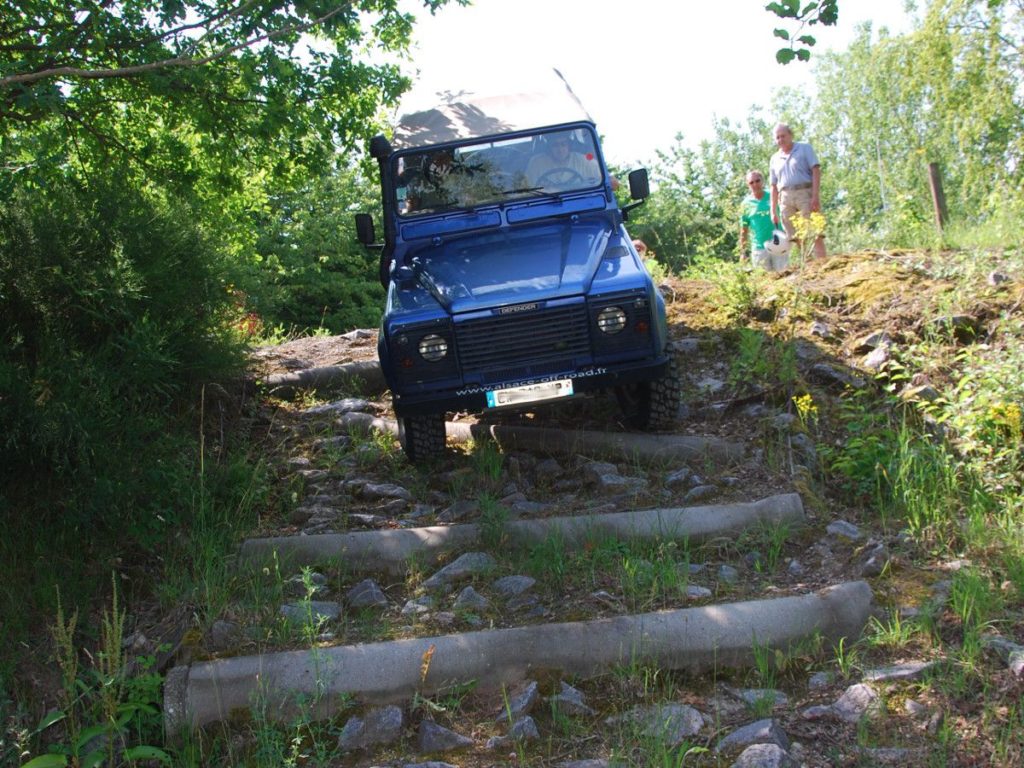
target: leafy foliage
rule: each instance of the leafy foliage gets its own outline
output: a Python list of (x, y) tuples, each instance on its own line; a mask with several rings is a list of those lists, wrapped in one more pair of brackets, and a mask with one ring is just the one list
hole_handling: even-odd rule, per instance
[(809, 34), (801, 34), (806, 27), (817, 25), (834, 26), (838, 20), (838, 0), (822, 0), (801, 5), (801, 0), (781, 0), (777, 2), (771, 2), (764, 8), (779, 17), (798, 24), (795, 34), (784, 28), (775, 28), (774, 36), (788, 42), (789, 46), (777, 50), (776, 58), (779, 63), (787, 64), (794, 60), (805, 61), (810, 60), (810, 48), (816, 44), (816, 39)]
[[(113, 587), (111, 611), (103, 613), (100, 632), (100, 649), (92, 661), (92, 666), (85, 675), (79, 668), (79, 651), (76, 646), (75, 629), (78, 618), (77, 611), (65, 620), (63, 609), (58, 602), (57, 619), (53, 629), (56, 661), (61, 671), (62, 687), (59, 696), (61, 709), (51, 711), (41, 722), (38, 731), (44, 731), (58, 723), (64, 724), (68, 742), (52, 746), (50, 751), (29, 761), (25, 768), (46, 768), (71, 765), (120, 765), (121, 761), (150, 760), (166, 765), (172, 764), (170, 756), (160, 748), (146, 744), (132, 745), (136, 740), (160, 738), (161, 677), (149, 672), (129, 677), (123, 644), (126, 613), (119, 608), (116, 580)], [(148, 668), (154, 661), (150, 658), (144, 660), (143, 666)]]
[(224, 257), (190, 218), (189, 209), (118, 186), (116, 179), (87, 187), (58, 184), (49, 191), (19, 190), (0, 215), (0, 327), (3, 332), (0, 371), (7, 395), (0, 402), (0, 418), (7, 426), (0, 449), (0, 465), (13, 474), (26, 467), (63, 474), (90, 473), (105, 461), (98, 447), (123, 430), (127, 420), (140, 419), (134, 426), (146, 434), (156, 425), (146, 423), (167, 409), (200, 380), (237, 362), (222, 328), (229, 302), (219, 278), (226, 268)]
[(674, 270), (680, 270), (699, 256), (732, 254), (737, 247), (740, 196), (735, 191), (743, 189), (745, 175), (751, 168), (763, 168), (771, 149), (770, 127), (757, 107), (751, 110), (745, 125), (735, 125), (727, 119), (715, 120), (715, 139), (702, 142), (698, 151), (686, 147), (680, 134), (669, 150), (658, 153), (658, 163), (653, 172), (655, 190), (647, 204), (631, 215), (631, 232), (642, 239), (659, 254), (659, 261)]
[(865, 26), (847, 52), (826, 56), (820, 64), (816, 146), (827, 170), (824, 179), (839, 183), (829, 191), (841, 206), (831, 221), (873, 227), (892, 245), (918, 242), (934, 233), (928, 182), (928, 163), (939, 164), (949, 208), (956, 216), (976, 222), (992, 215), (1017, 196), (1024, 129), (1017, 52), (1024, 38), (1012, 39), (1013, 30), (993, 4), (955, 0), (934, 0), (920, 29), (895, 38), (885, 35), (873, 43), (870, 30)]
[[(935, 243), (937, 238), (929, 182), (929, 164), (939, 166), (951, 219), (942, 236), (952, 236), (963, 226), (976, 233), (981, 224), (990, 223), (1000, 242), (1020, 242), (1021, 196), (1017, 193), (1024, 170), (1024, 68), (1024, 23), (1018, 3), (1001, 0), (932, 0), (914, 31), (896, 36), (863, 26), (846, 52), (823, 54), (817, 69), (815, 97), (785, 88), (764, 97), (774, 118), (767, 120), (761, 107), (753, 107), (744, 125), (716, 119), (713, 138), (691, 150), (678, 137), (676, 145), (659, 154), (651, 175), (655, 190), (647, 206), (633, 213), (631, 230), (658, 250), (660, 260), (677, 271), (698, 255), (724, 256), (733, 253), (745, 170), (764, 169), (774, 149), (770, 133), (775, 118), (790, 124), (798, 140), (812, 143), (822, 163), (821, 209), (828, 220), (830, 251), (867, 245), (906, 246)], [(792, 2), (780, 5), (787, 19), (825, 7)]]
[[(265, 161), (277, 172), (287, 172), (294, 163), (313, 168), (337, 144), (350, 147), (384, 102), (395, 98), (407, 84), (394, 66), (370, 66), (356, 60), (362, 45), (396, 51), (406, 44), (413, 18), (399, 10), (397, 0), (359, 0), (353, 3), (287, 2), (280, 0), (237, 4), (216, 0), (125, 0), (78, 10), (58, 0), (28, 0), (3, 13), (0, 31), (0, 135), (23, 140), (30, 129), (38, 143), (52, 151), (63, 145), (80, 155), (130, 157), (139, 168), (187, 183), (204, 157), (213, 161), (217, 172), (232, 177)], [(443, 0), (425, 0), (433, 11)]]
[(351, 210), (366, 210), (375, 205), (371, 184), (358, 169), (340, 169), (312, 179), (298, 189), (286, 189), (271, 195), (265, 205), (256, 215), (257, 240), (255, 246), (258, 261), (248, 304), (267, 324), (300, 330), (321, 329), (340, 334), (355, 327), (372, 327), (378, 323), (383, 306), (384, 293), (377, 279), (377, 254), (369, 251), (357, 242)]

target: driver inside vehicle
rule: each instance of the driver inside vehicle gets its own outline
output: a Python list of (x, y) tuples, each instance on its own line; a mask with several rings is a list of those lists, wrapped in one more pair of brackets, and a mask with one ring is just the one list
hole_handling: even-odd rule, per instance
[(531, 186), (548, 189), (563, 190), (592, 186), (601, 180), (601, 169), (594, 152), (579, 152), (574, 149), (570, 132), (558, 132), (543, 138), (544, 150), (533, 156), (527, 166), (526, 175)]

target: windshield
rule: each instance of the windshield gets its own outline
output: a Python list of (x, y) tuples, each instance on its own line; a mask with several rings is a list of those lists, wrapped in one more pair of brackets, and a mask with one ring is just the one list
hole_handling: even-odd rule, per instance
[(479, 142), (448, 149), (430, 149), (401, 155), (395, 161), (397, 210), (405, 217), (479, 206), (551, 193), (566, 193), (593, 188), (603, 183), (603, 175), (591, 130), (582, 128), (552, 131), (502, 140)]

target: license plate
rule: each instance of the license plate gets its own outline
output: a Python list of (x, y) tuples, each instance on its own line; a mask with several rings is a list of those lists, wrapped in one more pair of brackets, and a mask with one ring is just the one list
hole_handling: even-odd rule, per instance
[(486, 394), (488, 407), (493, 408), (531, 403), (564, 397), (573, 396), (573, 384), (571, 379), (566, 379), (489, 391)]

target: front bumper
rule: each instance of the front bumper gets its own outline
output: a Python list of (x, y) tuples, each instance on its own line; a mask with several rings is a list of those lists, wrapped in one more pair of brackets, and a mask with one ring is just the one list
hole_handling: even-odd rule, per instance
[[(489, 410), (487, 403), (487, 392), (507, 388), (563, 379), (572, 379), (574, 397), (619, 386), (653, 380), (661, 377), (668, 366), (668, 357), (661, 357), (653, 360), (634, 362), (624, 365), (590, 368), (578, 371), (568, 371), (538, 378), (504, 382), (490, 386), (477, 385), (408, 394), (403, 394), (393, 391), (393, 407), (397, 416), (404, 417), (460, 411), (481, 412)], [(523, 410), (531, 408), (536, 404), (522, 404), (507, 410)]]

